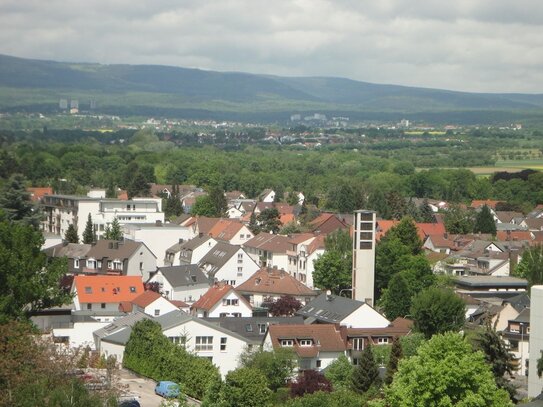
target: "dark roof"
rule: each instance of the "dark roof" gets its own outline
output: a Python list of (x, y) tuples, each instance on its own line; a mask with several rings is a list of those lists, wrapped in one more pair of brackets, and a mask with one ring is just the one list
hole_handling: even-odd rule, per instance
[(508, 299), (504, 300), (504, 302), (506, 302), (512, 305), (514, 309), (520, 313), (523, 309), (528, 308), (530, 305), (530, 298), (528, 292), (524, 292), (520, 294)]
[(306, 286), (283, 269), (276, 269), (263, 267), (250, 277), (243, 283), (235, 288), (236, 290), (244, 294), (249, 293), (256, 293), (298, 296), (303, 296), (307, 297), (316, 295), (316, 292)]
[(191, 239), (180, 244), (180, 249), (191, 250), (193, 250), (199, 247), (206, 242), (211, 239), (212, 239), (212, 237), (207, 235), (201, 235), (203, 236), (198, 236)]
[(63, 243), (50, 247), (44, 250), (47, 256), (52, 257), (82, 258), (86, 256), (89, 251), (91, 250), (92, 246), (91, 244), (64, 243)]
[(188, 286), (198, 284), (208, 284), (209, 282), (207, 277), (199, 268), (195, 263), (190, 265), (163, 267), (158, 268), (166, 280), (174, 287)]
[(525, 309), (520, 312), (520, 314), (514, 319), (510, 321), (512, 321), (522, 323), (530, 323), (530, 308), (525, 308)]
[(247, 317), (235, 318), (231, 317), (209, 318), (204, 318), (204, 320), (213, 323), (238, 334), (255, 343), (260, 343), (264, 337), (265, 333), (261, 333), (259, 329), (259, 325), (265, 324), (268, 326), (278, 324), (284, 325), (289, 324), (303, 324), (303, 318), (300, 316), (295, 316), (291, 317)]
[(240, 248), (240, 245), (233, 245), (223, 242), (218, 242), (200, 261), (199, 266), (203, 268), (206, 264), (211, 266), (210, 270), (205, 270), (211, 275), (215, 274), (215, 272), (222, 268), (226, 263), (233, 255), (237, 253)]
[(270, 234), (268, 233), (261, 233), (244, 243), (244, 247), (249, 247), (268, 251), (269, 252), (286, 254), (286, 252), (290, 247), (289, 237), (287, 236)]
[(137, 242), (127, 239), (120, 241), (107, 240), (98, 240), (92, 247), (87, 254), (87, 258), (103, 259), (101, 258), (120, 259), (128, 259), (144, 245), (142, 242)]
[(333, 295), (327, 296), (326, 292), (320, 295), (296, 312), (297, 315), (301, 315), (305, 318), (313, 318), (318, 321), (333, 323), (338, 323), (346, 317), (362, 306), (364, 302), (359, 301), (348, 298)]
[(526, 279), (508, 276), (459, 276), (454, 278), (455, 285), (462, 287), (476, 288), (481, 287), (479, 288), (504, 287), (508, 287), (527, 288), (528, 284)]

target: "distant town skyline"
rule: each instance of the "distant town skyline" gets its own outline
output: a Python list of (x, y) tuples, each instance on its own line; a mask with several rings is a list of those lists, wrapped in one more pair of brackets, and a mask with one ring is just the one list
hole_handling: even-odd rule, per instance
[(543, 43), (542, 28), (543, 3), (533, 0), (506, 1), (502, 0), (461, 0), (454, 2), (391, 0), (374, 1), (366, 0), (278, 0), (273, 2), (240, 0), (213, 2), (186, 0), (133, 1), (125, 0), (70, 1), (2, 0), (0, 4), (0, 53), (28, 58), (109, 64), (146, 64), (179, 66), (221, 71), (231, 71), (290, 76), (325, 76), (344, 77), (367, 82), (478, 92), (504, 92), (543, 93)]

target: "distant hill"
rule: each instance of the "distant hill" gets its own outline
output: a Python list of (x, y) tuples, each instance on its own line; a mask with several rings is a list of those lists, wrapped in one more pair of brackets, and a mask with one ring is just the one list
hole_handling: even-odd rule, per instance
[(539, 120), (543, 115), (543, 95), (469, 93), (391, 85), (374, 84), (341, 78), (315, 77), (286, 77), (200, 70), (166, 66), (144, 65), (104, 65), (33, 60), (0, 55), (0, 111), (55, 111), (60, 98), (78, 99), (82, 109), (93, 99), (97, 102), (98, 110), (106, 113), (242, 120), (286, 121), (294, 113), (308, 114), (313, 112), (371, 120), (396, 120), (402, 117), (436, 122), (473, 123), (495, 123), (516, 120)]

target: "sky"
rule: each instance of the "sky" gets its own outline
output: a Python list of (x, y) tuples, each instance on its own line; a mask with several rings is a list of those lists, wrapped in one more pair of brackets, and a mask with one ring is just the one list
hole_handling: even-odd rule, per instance
[(0, 0), (0, 53), (14, 56), (70, 62), (88, 62), (108, 64), (156, 64), (216, 70), (292, 76), (323, 76), (344, 77), (369, 82), (479, 92), (506, 92), (543, 93), (543, 0), (208, 0)]

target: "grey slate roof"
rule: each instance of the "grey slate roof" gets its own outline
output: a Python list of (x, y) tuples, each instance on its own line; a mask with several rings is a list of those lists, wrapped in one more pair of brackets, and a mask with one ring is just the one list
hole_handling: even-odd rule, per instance
[(130, 337), (132, 331), (132, 327), (125, 327), (120, 330), (116, 332), (101, 339), (101, 341), (122, 345), (126, 345)]
[(133, 254), (137, 252), (144, 243), (126, 239), (122, 241), (104, 240), (99, 240), (92, 247), (87, 254), (87, 258), (103, 259), (101, 258), (120, 259), (129, 259)]
[(50, 247), (44, 250), (47, 256), (52, 257), (82, 258), (86, 256), (89, 251), (91, 250), (92, 246), (91, 244), (64, 243), (60, 243), (60, 244)]
[(237, 253), (240, 248), (240, 245), (233, 245), (226, 243), (222, 242), (218, 242), (201, 260), (199, 264), (200, 267), (203, 267), (207, 265), (211, 266), (208, 272), (211, 275), (215, 274), (215, 272), (221, 269), (233, 255)]
[[(348, 298), (333, 295), (327, 296), (326, 292), (320, 295), (296, 312), (297, 315), (301, 315), (305, 318), (311, 318), (311, 321), (317, 321), (329, 323), (338, 323), (346, 317), (362, 306), (364, 302), (359, 301)], [(309, 323), (307, 319), (305, 323)]]
[(207, 277), (199, 268), (195, 263), (190, 265), (163, 267), (158, 268), (166, 280), (174, 287), (187, 286), (201, 284), (209, 284), (209, 281)]
[(454, 284), (461, 287), (478, 288), (506, 287), (527, 288), (528, 283), (526, 279), (508, 276), (459, 276), (454, 278)]
[(524, 292), (504, 301), (505, 302), (510, 303), (516, 311), (520, 312), (524, 309), (530, 307), (530, 298), (528, 292)]
[(184, 242), (180, 244), (180, 249), (193, 250), (197, 248), (209, 240), (211, 237), (207, 235), (208, 236), (198, 236)]
[(510, 321), (513, 321), (521, 323), (530, 323), (530, 308), (525, 308), (525, 309), (520, 312), (520, 314), (514, 319)]
[(261, 343), (264, 338), (265, 332), (260, 334), (259, 325), (262, 324), (270, 325), (275, 324), (279, 324), (283, 325), (288, 324), (303, 324), (304, 322), (302, 316), (294, 316), (292, 317), (243, 317), (237, 318), (231, 317), (209, 318), (204, 318), (205, 321), (215, 324), (228, 330), (234, 332), (255, 343)]
[(151, 317), (141, 312), (136, 312), (123, 317), (116, 320), (110, 324), (94, 332), (93, 335), (99, 339), (103, 339), (124, 328), (133, 326), (137, 322), (144, 319), (150, 319)]

